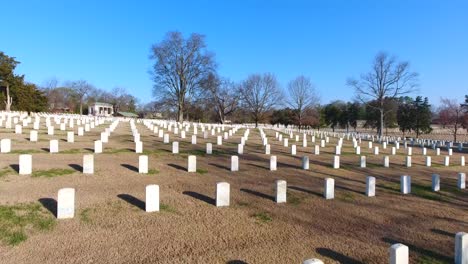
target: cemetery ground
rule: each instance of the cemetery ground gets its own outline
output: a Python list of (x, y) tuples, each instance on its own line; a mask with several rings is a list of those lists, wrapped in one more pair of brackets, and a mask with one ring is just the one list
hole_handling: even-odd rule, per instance
[[(292, 156), (291, 151), (275, 138), (275, 131), (265, 129), (271, 148), (271, 154), (277, 156), (278, 171), (269, 171), (270, 156), (265, 154), (258, 129), (250, 129), (250, 136), (239, 159), (239, 172), (230, 172), (231, 155), (237, 155), (237, 146), (245, 129), (240, 130), (220, 146), (216, 145), (216, 135), (206, 139), (199, 133), (196, 146), (191, 144), (191, 131), (185, 140), (171, 133), (170, 140), (180, 142), (180, 154), (171, 154), (172, 144), (163, 144), (162, 139), (140, 123), (136, 124), (143, 143), (143, 154), (149, 155), (149, 174), (138, 174), (138, 158), (128, 122), (120, 122), (103, 147), (103, 153), (94, 155), (94, 174), (82, 174), (83, 154), (93, 154), (94, 142), (109, 123), (100, 126), (80, 137), (75, 136), (75, 143), (66, 143), (66, 132), (56, 129), (54, 136), (48, 136), (44, 126), (40, 129), (38, 142), (29, 142), (29, 128), (23, 128), (23, 134), (14, 134), (11, 129), (0, 128), (1, 138), (12, 138), (12, 153), (0, 153), (0, 263), (275, 263), (299, 263), (308, 258), (320, 258), (326, 263), (388, 263), (388, 248), (397, 242), (409, 246), (411, 263), (453, 263), (455, 233), (468, 230), (468, 191), (457, 189), (457, 174), (468, 170), (460, 165), (460, 154), (454, 151), (450, 167), (442, 166), (446, 151), (437, 157), (434, 150), (428, 148), (428, 155), (432, 156), (432, 167), (426, 167), (420, 148), (413, 147), (412, 168), (405, 167), (405, 151), (402, 147), (394, 157), (390, 153), (392, 144), (375, 156), (365, 140), (361, 145), (361, 154), (367, 156), (367, 168), (359, 168), (359, 155), (355, 155), (351, 141), (345, 141), (342, 149), (340, 169), (333, 169), (332, 164), (337, 139), (332, 137), (325, 148), (320, 148), (320, 155), (314, 155), (314, 143), (308, 141), (308, 147), (302, 147), (302, 141), (289, 140), (289, 144), (297, 144), (297, 156)], [(76, 188), (75, 218), (60, 220), (55, 219), (57, 191), (65, 187)], [(145, 213), (145, 186), (158, 183), (160, 190), (160, 212)], [(230, 183), (230, 206), (218, 208), (214, 205), (216, 183), (222, 181)], [(18, 156), (24, 153), (33, 154), (33, 172), (30, 176), (17, 174)], [(275, 204), (275, 180), (287, 180), (287, 203)], [(327, 200), (323, 198), (324, 178), (335, 178), (335, 199)], [(407, 195), (400, 194), (400, 175), (410, 175), (412, 179), (412, 193)], [(365, 197), (366, 176), (376, 176), (376, 197)], [(197, 173), (187, 173), (187, 155), (197, 155)], [(431, 192), (431, 176), (434, 172), (441, 176), (441, 191)], [(59, 139), (60, 153), (48, 153), (49, 139)], [(310, 156), (310, 169), (304, 171), (301, 167), (302, 156)], [(213, 155), (204, 154), (207, 141), (213, 143)], [(383, 155), (390, 155), (390, 169), (383, 167)]]

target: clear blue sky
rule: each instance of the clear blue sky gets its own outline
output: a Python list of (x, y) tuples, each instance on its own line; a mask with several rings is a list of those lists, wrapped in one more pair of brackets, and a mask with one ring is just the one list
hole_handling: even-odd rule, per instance
[(345, 85), (347, 77), (356, 77), (370, 69), (370, 63), (377, 52), (385, 51), (411, 63), (411, 68), (420, 74), (420, 88), (418, 94), (428, 96), (432, 104), (438, 104), (440, 97), (459, 98), (468, 93), (468, 1), (419, 0), (365, 1), (350, 0), (296, 1), (234, 1), (78, 1), (0, 0), (0, 50), (22, 61), (16, 72), (26, 75), (28, 81), (40, 84), (53, 76), (61, 81), (81, 79), (87, 80), (100, 88), (109, 90), (116, 86), (123, 87), (139, 98), (141, 102), (149, 102), (152, 98), (152, 82), (148, 73), (151, 68), (151, 62), (148, 58), (151, 44), (161, 41), (167, 31), (180, 31), (187, 35), (193, 32), (206, 34), (208, 48), (216, 54), (220, 74), (239, 82), (252, 73), (273, 72), (285, 88), (288, 81), (301, 74), (311, 77), (324, 103), (337, 99), (348, 100), (353, 98), (354, 91)]

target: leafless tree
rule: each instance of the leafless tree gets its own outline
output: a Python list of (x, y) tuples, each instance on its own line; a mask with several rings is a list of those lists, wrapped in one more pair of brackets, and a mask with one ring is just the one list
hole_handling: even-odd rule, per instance
[(88, 83), (87, 81), (83, 80), (77, 80), (79, 81), (74, 81), (70, 82), (67, 86), (73, 89), (79, 101), (80, 107), (80, 115), (84, 114), (83, 113), (83, 103), (85, 98), (88, 94), (90, 92), (94, 89), (94, 86)]
[(241, 97), (246, 109), (250, 112), (253, 119), (257, 127), (259, 122), (264, 118), (266, 112), (270, 111), (274, 106), (279, 105), (282, 101), (282, 95), (276, 77), (272, 74), (268, 73), (264, 75), (256, 74), (249, 76), (242, 84), (240, 91)]
[(58, 79), (55, 77), (51, 77), (43, 82), (42, 89), (47, 90), (45, 91), (54, 89), (58, 87), (59, 83)]
[(299, 127), (301, 127), (305, 120), (305, 110), (311, 108), (319, 102), (319, 98), (310, 79), (302, 75), (289, 82), (288, 86), (289, 100), (287, 101), (288, 105), (296, 112)]
[(463, 105), (459, 104), (456, 100), (443, 98), (441, 100), (441, 105), (438, 110), (439, 119), (441, 123), (445, 125), (445, 127), (449, 129), (453, 136), (454, 142), (458, 141), (457, 140), (457, 134), (459, 129), (463, 127), (464, 121), (464, 112)]
[(203, 81), (216, 67), (213, 54), (206, 50), (205, 39), (203, 35), (197, 34), (193, 34), (186, 40), (180, 32), (169, 32), (163, 41), (152, 46), (150, 59), (155, 60), (152, 73), (155, 84), (153, 89), (154, 95), (160, 99), (170, 99), (177, 105), (178, 117), (179, 122), (183, 122), (184, 112), (184, 107), (187, 97), (191, 95), (199, 89)]
[(223, 79), (218, 76), (214, 74), (210, 74), (202, 86), (206, 91), (211, 101), (214, 105), (217, 117), (220, 123), (224, 124), (227, 116), (234, 112), (238, 107), (240, 97), (238, 89), (235, 84), (231, 81), (227, 79)]
[(414, 91), (417, 86), (417, 80), (418, 74), (410, 71), (408, 62), (397, 62), (395, 57), (389, 57), (388, 54), (381, 52), (375, 58), (370, 72), (361, 75), (360, 80), (352, 79), (347, 80), (347, 84), (355, 89), (357, 98), (364, 102), (371, 101), (377, 102), (375, 108), (380, 112), (379, 132), (378, 130), (379, 136), (382, 136), (384, 125), (384, 119), (385, 111), (384, 104), (386, 99), (392, 99), (411, 92)]

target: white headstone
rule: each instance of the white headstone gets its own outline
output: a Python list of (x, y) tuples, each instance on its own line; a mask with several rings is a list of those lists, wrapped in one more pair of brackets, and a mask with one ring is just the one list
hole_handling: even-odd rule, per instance
[(153, 185), (147, 185), (146, 188), (145, 210), (147, 212), (155, 212), (159, 211), (160, 208), (159, 203), (159, 185), (151, 184)]
[(265, 153), (266, 155), (270, 155), (271, 152), (270, 149), (271, 148), (269, 144), (268, 143), (265, 147)]
[(102, 141), (98, 140), (96, 141), (94, 141), (94, 153), (102, 153)]
[(206, 146), (206, 154), (212, 154), (212, 143), (207, 143)]
[(22, 126), (18, 124), (19, 125), (15, 125), (15, 134), (22, 134)]
[(225, 206), (229, 206), (230, 202), (230, 187), (229, 183), (225, 182), (218, 182), (216, 186), (216, 206), (218, 207)]
[(58, 140), (50, 140), (50, 145), (49, 149), (50, 153), (58, 153), (59, 151), (59, 144)]
[(165, 133), (167, 134), (164, 134), (163, 142), (164, 144), (168, 144), (170, 140), (169, 138), (169, 134)]
[(406, 159), (406, 167), (411, 167), (412, 165), (412, 161), (411, 156), (407, 156)]
[(288, 140), (286, 137), (284, 140), (284, 147), (288, 147), (289, 145), (288, 144)]
[(291, 155), (296, 155), (296, 145), (292, 145), (291, 148)]
[(73, 131), (69, 131), (68, 133), (67, 131), (67, 142), (70, 143), (74, 143), (74, 133)]
[(231, 156), (231, 171), (238, 171), (239, 169), (239, 160), (238, 156)]
[(466, 174), (464, 173), (458, 173), (457, 185), (459, 189), (465, 189), (466, 187)]
[(275, 156), (270, 156), (270, 171), (276, 171), (277, 169), (277, 157)]
[(375, 195), (376, 178), (371, 176), (367, 176), (366, 179), (366, 196), (370, 197), (374, 197)]
[(455, 264), (464, 264), (468, 263), (468, 233), (462, 232), (458, 232), (455, 237)]
[(146, 155), (140, 155), (139, 158), (139, 165), (138, 169), (139, 173), (143, 174), (147, 174), (148, 172), (148, 156)]
[(318, 259), (314, 259), (316, 258), (312, 259), (308, 259), (302, 262), (304, 263), (301, 264), (324, 264), (324, 262)]
[(63, 188), (58, 191), (57, 208), (57, 218), (60, 219), (74, 218), (75, 204), (75, 189), (73, 188)]
[(82, 127), (78, 127), (78, 136), (83, 136), (84, 134), (84, 128)]
[(366, 166), (366, 156), (360, 156), (360, 166), (361, 168), (365, 168)]
[(395, 244), (390, 247), (390, 264), (409, 264), (409, 251), (408, 247), (402, 244)]
[(341, 147), (342, 146), (339, 145), (335, 146), (335, 155), (341, 155)]
[(238, 144), (238, 154), (241, 154), (239, 155), (243, 154), (244, 149), (244, 145), (240, 144)]
[(222, 136), (217, 136), (217, 145), (222, 145)]
[(286, 181), (282, 180), (277, 180), (276, 183), (276, 199), (275, 199), (277, 203), (285, 203), (287, 199), (287, 185)]
[(327, 178), (325, 179), (324, 188), (324, 198), (327, 199), (334, 199), (334, 186), (335, 180), (332, 178)]
[(197, 136), (196, 135), (192, 135), (191, 140), (191, 144), (197, 144)]
[(333, 168), (335, 169), (339, 169), (340, 167), (340, 156), (336, 156), (338, 155), (334, 156), (333, 164)]
[(377, 146), (375, 147), (374, 148), (374, 155), (379, 155), (379, 147)]
[(37, 142), (38, 140), (38, 131), (32, 130), (30, 132), (30, 141), (33, 142)]
[(83, 156), (83, 173), (86, 174), (93, 174), (94, 172), (94, 156), (91, 154), (87, 154)]
[(0, 140), (0, 152), (3, 153), (9, 153), (11, 150), (11, 139), (7, 139), (5, 138)]
[(179, 152), (179, 142), (174, 141), (172, 144), (172, 153), (174, 154), (178, 154)]
[(389, 160), (389, 156), (384, 156), (383, 163), (384, 163), (384, 167), (388, 168), (389, 166), (390, 161)]
[(357, 146), (355, 150), (355, 154), (358, 155), (362, 154), (361, 153), (361, 149), (360, 146)]
[(54, 135), (54, 127), (53, 126), (49, 126), (48, 129), (48, 135)]
[(436, 192), (440, 190), (440, 176), (437, 174), (432, 174), (432, 191), (436, 191)]
[(108, 134), (105, 132), (101, 132), (101, 142), (104, 143), (108, 143)]
[(315, 145), (314, 150), (314, 155), (319, 155), (320, 153), (320, 149), (319, 145)]
[(309, 161), (309, 157), (307, 156), (303, 156), (302, 159), (302, 169), (307, 170), (309, 169), (310, 162)]
[(411, 176), (404, 175), (400, 177), (400, 185), (401, 183), (400, 189), (402, 194), (410, 194), (411, 192)]
[(396, 155), (396, 147), (392, 147), (391, 151), (391, 155)]
[(196, 164), (196, 156), (194, 155), (189, 155), (188, 158), (188, 172), (196, 172), (197, 167)]
[(449, 156), (445, 156), (444, 159), (444, 166), (449, 166), (450, 162), (450, 157)]
[(425, 162), (427, 167), (431, 167), (431, 156), (426, 156)]
[(32, 155), (28, 154), (21, 154), (23, 155), (19, 155), (19, 174), (22, 175), (27, 175), (32, 173)]

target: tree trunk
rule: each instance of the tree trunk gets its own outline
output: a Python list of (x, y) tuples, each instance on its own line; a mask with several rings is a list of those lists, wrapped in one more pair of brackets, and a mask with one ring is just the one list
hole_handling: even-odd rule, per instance
[(7, 84), (6, 87), (6, 96), (5, 107), (5, 111), (10, 112), (12, 103), (12, 99), (9, 94), (9, 84)]
[(179, 101), (178, 108), (178, 117), (177, 121), (179, 122), (183, 122), (184, 119), (183, 114), (184, 114), (183, 111), (183, 102)]
[(81, 116), (83, 112), (82, 111), (83, 100), (81, 97), (80, 102), (80, 114)]
[(380, 109), (380, 125), (379, 134), (378, 132), (379, 137), (382, 137), (383, 133), (384, 123), (384, 110), (382, 105)]

